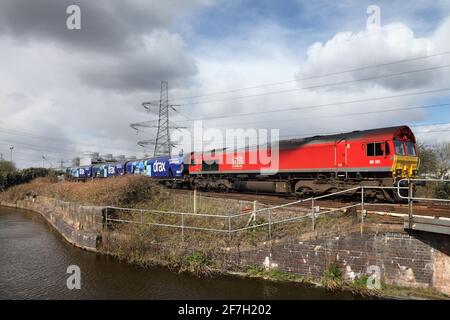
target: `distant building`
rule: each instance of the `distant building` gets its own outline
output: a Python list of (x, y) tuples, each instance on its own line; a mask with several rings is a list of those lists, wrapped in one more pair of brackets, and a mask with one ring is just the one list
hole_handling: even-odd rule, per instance
[(74, 158), (72, 161), (72, 166), (89, 166), (94, 164), (112, 162), (124, 162), (130, 160), (134, 160), (137, 158), (134, 156), (127, 157), (124, 155), (120, 155), (114, 156), (111, 154), (100, 154), (97, 152), (86, 152), (81, 155), (81, 157)]

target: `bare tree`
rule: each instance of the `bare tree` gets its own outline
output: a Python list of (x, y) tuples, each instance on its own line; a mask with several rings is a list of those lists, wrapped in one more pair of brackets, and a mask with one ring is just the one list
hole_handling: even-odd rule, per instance
[(14, 163), (13, 163), (9, 161), (4, 160), (0, 160), (0, 174), (5, 174), (16, 171), (16, 167), (15, 167)]
[(439, 178), (445, 178), (449, 176), (450, 174), (450, 142), (446, 142), (435, 145), (433, 148), (436, 156), (436, 172)]
[(436, 154), (434, 150), (431, 146), (423, 144), (424, 143), (418, 143), (417, 145), (418, 149), (418, 153), (420, 158), (420, 162), (419, 171), (421, 175), (429, 176), (435, 174), (437, 170), (437, 159)]

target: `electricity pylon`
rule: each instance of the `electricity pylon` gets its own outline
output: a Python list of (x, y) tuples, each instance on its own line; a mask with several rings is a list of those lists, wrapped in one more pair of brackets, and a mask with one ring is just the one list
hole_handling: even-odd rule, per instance
[(176, 110), (174, 105), (169, 105), (168, 94), (168, 81), (162, 81), (161, 84), (160, 101), (151, 101), (142, 103), (142, 105), (147, 111), (159, 114), (158, 115), (158, 120), (152, 120), (138, 123), (134, 123), (129, 126), (137, 131), (140, 128), (157, 128), (157, 132), (156, 139), (152, 139), (140, 141), (137, 144), (143, 147), (147, 147), (150, 145), (154, 145), (154, 156), (162, 156), (171, 155), (173, 145), (170, 139), (170, 129), (178, 129), (180, 128), (171, 123), (169, 119), (169, 109)]

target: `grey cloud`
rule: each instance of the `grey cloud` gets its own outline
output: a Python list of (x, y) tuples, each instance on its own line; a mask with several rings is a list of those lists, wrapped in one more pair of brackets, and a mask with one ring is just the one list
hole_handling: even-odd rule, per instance
[[(189, 1), (177, 0), (168, 1), (160, 0), (153, 1), (133, 0), (126, 1), (88, 0), (32, 0), (3, 0), (0, 4), (0, 31), (4, 34), (20, 39), (37, 41), (51, 41), (77, 49), (94, 50), (106, 53), (113, 51), (129, 50), (134, 37), (151, 32), (154, 28), (169, 28), (177, 14), (190, 7), (205, 2), (198, 0)], [(66, 29), (66, 8), (74, 3), (80, 6), (81, 12), (82, 29), (74, 31)]]
[(184, 43), (179, 37), (158, 32), (157, 36), (149, 38), (150, 48), (146, 47), (140, 51), (135, 52), (116, 57), (106, 62), (98, 61), (94, 64), (90, 64), (78, 73), (83, 82), (89, 85), (93, 85), (103, 89), (109, 89), (120, 92), (124, 92), (138, 90), (142, 90), (146, 91), (160, 88), (160, 80), (167, 80), (171, 82), (172, 86), (176, 83), (177, 79), (193, 76), (198, 72), (197, 67), (193, 59), (189, 58), (185, 53)]
[[(0, 33), (19, 41), (42, 42), (50, 42), (69, 54), (68, 58), (74, 55), (83, 62), (82, 67), (74, 69), (74, 73), (86, 84), (95, 88), (113, 90), (123, 93), (139, 90), (157, 89), (161, 80), (166, 79), (174, 83), (196, 74), (197, 70), (194, 60), (187, 55), (183, 41), (176, 33), (170, 32), (170, 27), (174, 19), (184, 11), (196, 6), (209, 3), (205, 0), (176, 0), (168, 1), (162, 0), (146, 1), (142, 0), (114, 1), (98, 0), (94, 1), (84, 0), (75, 1), (71, 0), (36, 0), (32, 1), (20, 0), (8, 0), (0, 2)], [(75, 3), (81, 7), (81, 30), (67, 30), (66, 25), (66, 7)]]
[(96, 70), (87, 70), (79, 76), (86, 84), (95, 86), (102, 89), (110, 89), (119, 92), (126, 92), (138, 90), (145, 90), (143, 91), (155, 90), (159, 88), (162, 80), (169, 80), (172, 84), (172, 80), (176, 79), (181, 76), (185, 77), (190, 75), (194, 75), (197, 68), (191, 62), (182, 69), (175, 66), (170, 69), (165, 69), (164, 66), (159, 64), (153, 65), (151, 59), (143, 64), (139, 61), (125, 62), (124, 64), (120, 63), (112, 68), (96, 68)]

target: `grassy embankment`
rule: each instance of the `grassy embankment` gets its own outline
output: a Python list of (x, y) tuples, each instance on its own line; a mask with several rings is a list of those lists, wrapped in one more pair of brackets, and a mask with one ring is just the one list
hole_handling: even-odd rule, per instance
[[(254, 267), (243, 269), (239, 266), (226, 265), (222, 258), (224, 249), (255, 247), (268, 239), (268, 227), (262, 227), (233, 234), (231, 240), (227, 232), (222, 233), (193, 230), (184, 230), (184, 242), (181, 237), (181, 229), (141, 224), (130, 224), (114, 223), (102, 234), (103, 251), (127, 262), (144, 266), (162, 264), (181, 271), (189, 271), (203, 276), (227, 270), (231, 270), (243, 272), (251, 276), (280, 281), (289, 281), (316, 284), (312, 279), (276, 270), (266, 270), (260, 267)], [(193, 207), (192, 198), (189, 194), (171, 194), (171, 191), (142, 176), (127, 176), (118, 178), (82, 182), (60, 181), (50, 178), (40, 178), (28, 183), (12, 187), (0, 194), (0, 200), (12, 202), (22, 199), (30, 195), (39, 195), (89, 205), (111, 206), (164, 211), (159, 213), (144, 213), (137, 212), (129, 213), (121, 210), (109, 211), (113, 217), (150, 223), (181, 225), (181, 216), (169, 213), (171, 211), (192, 212)], [(403, 296), (409, 295), (431, 297), (443, 297), (432, 290), (424, 289), (407, 289), (384, 285), (382, 292), (364, 290), (365, 278), (352, 282), (344, 281), (336, 270), (327, 270), (320, 283), (329, 289), (349, 290), (367, 295), (393, 294)], [(354, 212), (337, 212), (331, 215), (324, 215), (316, 220), (316, 233), (330, 233), (352, 227), (358, 223), (358, 219)], [(251, 206), (222, 199), (209, 199), (204, 197), (199, 201), (197, 213), (203, 213), (221, 215), (233, 215), (248, 210)], [(307, 218), (290, 224), (280, 224), (272, 226), (272, 239), (278, 240), (289, 236), (299, 238), (311, 236), (311, 220)], [(183, 222), (185, 226), (212, 228), (228, 231), (228, 218), (185, 216)], [(273, 213), (272, 222), (298, 213), (287, 209)], [(232, 229), (247, 225), (248, 216), (232, 219)], [(253, 224), (268, 222), (268, 212), (259, 214)]]
[[(203, 196), (197, 200), (197, 212), (212, 215), (208, 217), (185, 215), (183, 222), (181, 216), (170, 212), (193, 212), (193, 195), (176, 193), (142, 176), (126, 176), (112, 179), (101, 179), (84, 182), (60, 181), (48, 178), (41, 178), (25, 184), (15, 186), (0, 194), (0, 200), (13, 202), (29, 195), (39, 195), (87, 205), (105, 205), (141, 209), (149, 209), (162, 212), (145, 212), (141, 215), (139, 211), (130, 213), (122, 210), (108, 210), (109, 218), (120, 218), (147, 223), (154, 223), (193, 227), (218, 229), (224, 232), (191, 230), (185, 229), (183, 243), (181, 228), (172, 228), (157, 226), (113, 223), (103, 237), (105, 249), (131, 262), (145, 264), (153, 262), (145, 250), (156, 243), (174, 249), (164, 253), (164, 260), (171, 261), (175, 258), (167, 252), (194, 248), (203, 252), (209, 256), (220, 252), (223, 248), (238, 247), (254, 247), (268, 240), (268, 226), (233, 233), (230, 240), (228, 232), (230, 222), (232, 230), (244, 227), (248, 224), (249, 215), (244, 215), (230, 220), (226, 217), (217, 217), (213, 215), (235, 215), (252, 210), (252, 203), (214, 199)], [(335, 232), (357, 225), (358, 219), (354, 213), (338, 212), (316, 218), (316, 233)], [(288, 237), (307, 238), (313, 236), (310, 217), (292, 223), (272, 225), (272, 240), (278, 240)], [(272, 212), (272, 222), (291, 217), (309, 213), (308, 209), (285, 208)], [(249, 225), (257, 225), (269, 222), (268, 210), (257, 214), (256, 220)], [(127, 238), (126, 245), (120, 240)]]

